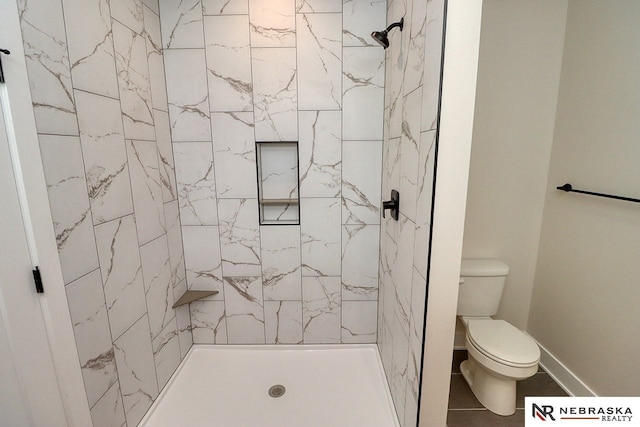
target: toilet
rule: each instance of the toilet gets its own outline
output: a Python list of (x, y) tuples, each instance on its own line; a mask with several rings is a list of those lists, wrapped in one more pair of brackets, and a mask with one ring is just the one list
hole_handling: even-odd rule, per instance
[(512, 415), (516, 408), (516, 381), (528, 378), (537, 373), (540, 356), (539, 347), (531, 337), (504, 320), (495, 320), (490, 317), (497, 313), (509, 268), (504, 262), (494, 259), (462, 259), (457, 313), (466, 329), (465, 345), (468, 352), (468, 359), (461, 363), (460, 368), (464, 378), (480, 403), (494, 413), (505, 416)]

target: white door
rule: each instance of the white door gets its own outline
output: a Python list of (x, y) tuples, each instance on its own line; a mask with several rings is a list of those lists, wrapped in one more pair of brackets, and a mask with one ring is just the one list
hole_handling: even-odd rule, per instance
[[(40, 296), (36, 293), (32, 271), (33, 266), (27, 240), (25, 225), (23, 218), (9, 146), (7, 128), (13, 124), (5, 121), (6, 114), (0, 102), (0, 425), (13, 427), (32, 426), (66, 426), (65, 413), (53, 363), (40, 304)], [(6, 92), (0, 88), (0, 97), (7, 96)]]

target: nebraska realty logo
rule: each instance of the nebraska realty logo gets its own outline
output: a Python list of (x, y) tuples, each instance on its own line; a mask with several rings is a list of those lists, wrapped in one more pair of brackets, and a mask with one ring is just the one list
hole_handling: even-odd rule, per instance
[(555, 426), (581, 426), (585, 427), (589, 426), (614, 425), (623, 424), (628, 426), (640, 425), (640, 397), (525, 397), (525, 426), (539, 426), (551, 423)]

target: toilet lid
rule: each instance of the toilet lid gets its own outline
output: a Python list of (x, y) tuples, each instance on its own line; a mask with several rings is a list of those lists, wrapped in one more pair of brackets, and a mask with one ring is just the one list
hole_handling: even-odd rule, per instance
[(483, 319), (481, 320), (469, 320), (467, 327), (467, 339), (480, 351), (488, 357), (504, 364), (515, 366), (528, 366), (539, 362), (540, 355), (540, 351), (538, 346), (533, 339), (520, 330), (503, 320)]

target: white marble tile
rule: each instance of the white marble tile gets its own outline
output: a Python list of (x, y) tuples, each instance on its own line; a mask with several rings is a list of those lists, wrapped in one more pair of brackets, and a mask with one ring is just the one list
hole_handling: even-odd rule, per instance
[(218, 219), (216, 200), (216, 190), (212, 147), (210, 142), (195, 142), (193, 143), (181, 143), (173, 145), (181, 223), (185, 225), (217, 225)]
[(264, 311), (262, 293), (262, 281), (260, 277), (224, 277), (224, 285), (226, 316), (228, 339), (229, 344), (265, 344)]
[(384, 50), (360, 47), (343, 48), (343, 140), (383, 140), (384, 74)]
[(252, 47), (295, 47), (295, 0), (249, 0), (249, 11), (251, 31), (251, 43)]
[(377, 341), (380, 351), (386, 344), (381, 333), (382, 329), (382, 324), (385, 307), (385, 293), (387, 288), (391, 286), (388, 282), (389, 275), (385, 270), (385, 262), (387, 241), (390, 239), (384, 231), (381, 232), (379, 247), (379, 252), (378, 275), (379, 279), (378, 286), (378, 301), (377, 324)]
[(168, 324), (174, 323), (175, 314), (172, 306), (174, 303), (173, 287), (170, 282), (171, 278), (171, 274), (168, 249), (166, 236), (164, 235), (140, 247), (140, 253), (142, 264), (142, 268), (144, 279), (144, 284), (149, 321), (149, 327), (151, 332), (151, 336), (154, 340)]
[(298, 139), (297, 116), (296, 50), (295, 48), (285, 49), (255, 48), (251, 50), (252, 60), (254, 100), (255, 127), (256, 141), (294, 141)]
[(215, 169), (217, 198), (257, 198), (256, 160), (254, 134), (253, 116), (251, 112), (212, 113), (211, 118), (214, 154), (216, 165)]
[(142, 33), (143, 29), (143, 5), (142, 0), (110, 0), (111, 17), (115, 20), (126, 26), (137, 33)]
[(78, 135), (78, 129), (75, 111), (75, 106), (71, 83), (71, 72), (70, 68), (62, 7), (61, 2), (57, 2), (45, 0), (22, 0), (18, 3), (26, 62), (29, 78), (34, 113), (38, 132), (48, 134)]
[(95, 228), (96, 241), (104, 286), (104, 293), (106, 300), (112, 336), (114, 340), (139, 319), (147, 310), (144, 293), (143, 275), (139, 253), (134, 216), (130, 215), (100, 225)]
[(158, 152), (155, 142), (139, 141), (130, 141), (126, 141), (132, 192), (137, 225), (139, 244), (143, 245), (165, 233), (165, 221), (162, 194), (162, 186), (158, 164)]
[(299, 13), (331, 13), (329, 12), (342, 13), (342, 0), (296, 0), (296, 11)]
[(181, 1), (169, 0), (159, 0), (162, 34), (163, 49), (190, 48), (204, 48), (202, 5), (200, 0), (185, 0)]
[(427, 6), (427, 19), (424, 64), (423, 91), (423, 99), (421, 127), (422, 131), (430, 130), (436, 128), (440, 92), (439, 92), (442, 57), (442, 43), (444, 19), (443, 20), (444, 8), (444, 0), (431, 0)]
[(166, 230), (171, 270), (171, 282), (173, 287), (175, 287), (186, 278), (182, 237), (178, 206), (177, 201), (165, 203), (164, 208), (166, 224)]
[(173, 141), (211, 141), (210, 122), (205, 55), (205, 49), (201, 49), (170, 49), (164, 51), (164, 57), (172, 136)]
[(341, 84), (342, 62), (342, 15), (338, 13), (325, 13), (321, 14), (296, 14), (296, 28), (298, 64), (298, 107), (302, 110), (340, 110), (342, 90)]
[(411, 302), (410, 329), (409, 340), (409, 349), (407, 373), (407, 402), (408, 404), (418, 400), (419, 386), (421, 370), (421, 361), (423, 345), (424, 318), (426, 291), (426, 279), (421, 276), (418, 271), (414, 268), (413, 273), (413, 280)]
[(389, 34), (390, 46), (386, 51), (387, 63), (386, 71), (385, 94), (387, 98), (384, 105), (389, 108), (389, 129), (387, 134), (392, 138), (400, 137), (402, 122), (402, 112), (403, 88), (405, 69), (411, 22), (411, 11), (408, 7), (412, 4), (407, 5), (405, 1), (396, 1), (390, 4), (389, 12), (388, 16), (393, 17), (393, 21), (398, 20), (402, 15), (405, 19), (404, 22), (405, 30), (401, 32), (396, 29)]
[[(385, 107), (388, 108), (387, 112), (387, 127), (385, 135), (388, 135), (389, 138), (398, 138), (401, 136), (403, 99), (402, 94), (402, 70), (398, 70), (393, 65), (389, 65), (386, 70), (385, 91)], [(393, 52), (387, 54), (387, 62), (392, 63), (397, 59), (392, 57)]]
[[(391, 329), (389, 323), (383, 318), (379, 325), (378, 337), (379, 347), (380, 353), (383, 364), (386, 370), (390, 372), (390, 368), (392, 360), (392, 349), (391, 345), (392, 335)], [(387, 382), (389, 382), (390, 375), (386, 374)]]
[(300, 129), (299, 148), (300, 170), (300, 197), (339, 197), (342, 165), (341, 158), (341, 113), (337, 111), (298, 111), (298, 117)]
[(158, 395), (158, 390), (152, 346), (147, 317), (143, 316), (114, 343), (115, 355), (122, 394), (127, 425), (137, 425)]
[(341, 328), (342, 334), (342, 343), (376, 343), (377, 331), (377, 301), (342, 301), (342, 324)]
[(402, 322), (402, 327), (405, 335), (409, 336), (409, 318), (411, 298), (411, 291), (413, 280), (413, 254), (415, 234), (415, 226), (413, 222), (401, 214), (399, 219), (400, 225), (400, 230), (397, 245), (398, 251), (394, 270), (392, 273), (397, 295), (399, 306), (396, 315), (401, 317)]
[(159, 16), (148, 7), (144, 6), (144, 31), (146, 38), (147, 57), (149, 73), (149, 80), (152, 98), (152, 104), (154, 109), (168, 111), (168, 106), (164, 64)]
[(412, 393), (409, 392), (410, 385), (407, 381), (407, 389), (405, 401), (404, 416), (404, 426), (412, 426), (417, 425), (418, 421), (418, 405), (416, 396)]
[(326, 344), (335, 343), (340, 343), (341, 339), (341, 312), (340, 289), (340, 277), (303, 277), (303, 335), (305, 344), (320, 343)]
[(177, 199), (177, 189), (175, 173), (175, 167), (170, 128), (168, 113), (160, 110), (154, 110), (154, 116), (156, 135), (158, 154), (158, 162), (163, 202), (169, 202)]
[(109, 388), (117, 382), (116, 367), (109, 326), (100, 273), (99, 269), (66, 286), (67, 297), (81, 368), (89, 405), (91, 408)]
[(397, 256), (397, 245), (387, 233), (383, 233), (380, 242), (380, 262), (379, 275), (380, 279), (379, 284), (379, 299), (381, 306), (381, 316), (385, 318), (389, 321), (393, 319), (397, 302), (396, 285), (394, 281), (394, 273), (396, 268)]
[[(342, 147), (343, 163), (342, 186), (342, 224), (380, 224), (382, 157), (382, 141), (343, 141)], [(389, 197), (386, 193), (385, 199)]]
[(159, 0), (142, 0), (145, 5), (152, 10), (155, 14), (159, 15), (160, 11), (159, 6)]
[(227, 331), (224, 301), (207, 301), (195, 301), (190, 304), (191, 321), (193, 332), (193, 344), (227, 344)]
[(202, 0), (203, 9), (204, 15), (239, 15), (243, 14), (245, 15), (249, 13), (248, 6), (248, 0)]
[(374, 31), (382, 31), (387, 27), (386, 18), (386, 0), (344, 0), (343, 5), (343, 43), (345, 47), (360, 46), (368, 46), (377, 47), (379, 46), (373, 39), (370, 34)]
[(184, 246), (184, 253), (187, 278), (187, 285), (189, 289), (202, 290), (218, 290), (220, 293), (214, 297), (217, 299), (223, 299), (222, 272), (222, 264), (220, 252), (220, 243), (218, 231), (218, 227), (206, 226), (189, 226), (187, 227), (182, 227), (182, 231)]
[(80, 141), (77, 137), (54, 136), (40, 135), (39, 140), (49, 201), (58, 251), (65, 283), (69, 283), (77, 278), (94, 270), (98, 267), (98, 259), (96, 251), (91, 212), (88, 197)]
[(295, 344), (302, 343), (303, 339), (302, 328), (302, 301), (265, 301), (265, 320), (266, 344)]
[(340, 199), (334, 198), (302, 198), (301, 203), (301, 235), (303, 276), (341, 276), (341, 248)]
[(253, 89), (251, 71), (251, 60), (249, 34), (249, 21), (247, 15), (234, 15), (232, 16), (209, 16), (204, 19), (204, 26), (206, 41), (207, 71), (209, 91), (210, 110), (219, 112), (234, 111), (253, 111), (252, 98)]
[(379, 256), (378, 267), (378, 324), (380, 323), (382, 315), (384, 311), (384, 293), (386, 284), (385, 283), (386, 278), (385, 276), (385, 272), (383, 268), (383, 253), (386, 249), (385, 250), (386, 243), (388, 236), (382, 229), (381, 232), (378, 251), (379, 251), (378, 258)]
[(427, 277), (427, 270), (431, 217), (431, 211), (433, 200), (433, 187), (435, 160), (435, 145), (436, 131), (421, 132), (419, 155), (418, 186), (417, 196), (416, 225), (414, 256), (414, 265), (423, 277)]
[(421, 90), (416, 90), (404, 98), (403, 105), (403, 109), (402, 132), (400, 140), (400, 184), (399, 191), (402, 196), (400, 199), (400, 212), (407, 216), (410, 220), (415, 221), (416, 215), (416, 205), (417, 201), (419, 152), (420, 136), (419, 127), (420, 120), (421, 94)]
[(385, 138), (383, 142), (383, 151), (382, 190), (384, 195), (390, 194), (391, 189), (398, 189), (400, 181), (400, 138), (395, 138), (389, 139)]
[(302, 294), (301, 281), (300, 226), (280, 226), (274, 227), (264, 226), (260, 228), (263, 287), (265, 301), (274, 300), (300, 300)]
[(404, 332), (399, 325), (401, 324), (397, 320), (392, 323), (391, 342), (391, 362), (389, 378), (389, 385), (391, 393), (396, 410), (399, 419), (404, 419), (404, 413), (406, 393), (407, 370), (408, 358), (408, 339)]
[[(180, 361), (184, 358), (193, 344), (193, 339), (191, 318), (190, 305), (183, 305), (175, 308), (177, 329), (180, 351)], [(177, 300), (187, 291), (186, 280), (174, 287), (174, 299)]]
[(409, 40), (408, 49), (406, 53), (407, 59), (404, 78), (404, 90), (407, 94), (413, 91), (422, 85), (423, 73), (424, 68), (425, 42), (427, 23), (427, 10), (429, 2), (419, 1), (414, 1), (411, 8), (412, 12), (410, 23), (404, 30), (409, 32)]
[(160, 391), (164, 387), (179, 364), (181, 360), (180, 348), (177, 329), (175, 319), (168, 323), (158, 336), (152, 340), (152, 345), (156, 370), (158, 387)]
[(380, 228), (376, 225), (345, 225), (342, 229), (342, 300), (378, 300), (378, 259), (379, 237)]
[(133, 213), (133, 208), (125, 144), (124, 141), (120, 105), (118, 101), (113, 99), (74, 90), (78, 111), (78, 116), (80, 132), (87, 182), (89, 199), (91, 204), (94, 225)]
[(93, 426), (94, 427), (120, 427), (126, 424), (119, 384), (117, 381), (111, 387), (90, 410)]
[(109, 0), (62, 0), (63, 6), (71, 72), (74, 88), (117, 98), (118, 91), (109, 5)]
[(220, 238), (222, 259), (222, 267), (224, 276), (256, 276), (261, 274), (260, 255), (260, 237), (257, 199), (222, 199), (218, 200)]
[[(392, 324), (397, 320), (402, 321), (406, 326), (407, 331), (409, 327), (409, 312), (405, 313), (400, 305), (394, 275), (397, 259), (397, 245), (385, 234), (384, 243), (385, 241), (381, 260), (382, 266), (380, 274), (382, 274), (380, 288), (380, 301), (382, 301), (382, 311), (381, 315), (383, 322), (386, 322), (387, 327), (391, 328)], [(391, 357), (388, 353), (389, 358), (385, 362), (385, 366), (390, 366)], [(386, 341), (386, 346), (392, 346), (390, 339)]]

